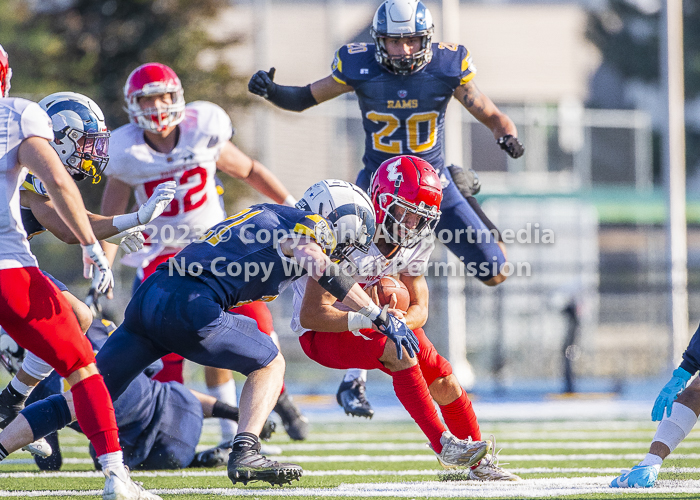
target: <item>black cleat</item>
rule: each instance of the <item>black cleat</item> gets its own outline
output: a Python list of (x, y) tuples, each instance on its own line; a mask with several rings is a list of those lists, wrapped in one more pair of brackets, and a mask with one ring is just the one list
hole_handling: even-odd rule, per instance
[(287, 433), (292, 440), (305, 440), (308, 435), (308, 419), (303, 415), (285, 390), (279, 397), (274, 410), (280, 417)]
[(205, 450), (196, 454), (193, 460), (188, 467), (197, 467), (210, 468), (222, 466), (226, 464), (232, 447), (220, 446)]
[(17, 393), (9, 385), (0, 392), (0, 429), (3, 429), (12, 422), (23, 409), (27, 397)]
[(366, 389), (364, 381), (360, 379), (355, 379), (349, 382), (343, 381), (340, 385), (336, 397), (338, 404), (343, 407), (346, 414), (361, 417), (365, 417), (370, 419), (373, 417), (374, 411), (365, 396)]
[(303, 473), (303, 469), (299, 465), (288, 463), (281, 463), (267, 459), (267, 458), (259, 453), (260, 447), (259, 441), (254, 447), (239, 451), (232, 451), (229, 456), (228, 463), (228, 476), (233, 484), (240, 483), (247, 485), (248, 482), (255, 481), (266, 481), (273, 485), (278, 485), (289, 484), (295, 479), (299, 480)]

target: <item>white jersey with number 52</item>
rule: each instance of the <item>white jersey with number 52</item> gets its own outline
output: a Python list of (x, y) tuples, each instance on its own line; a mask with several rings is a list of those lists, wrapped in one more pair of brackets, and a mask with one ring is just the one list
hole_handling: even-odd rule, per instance
[(225, 215), (220, 203), (215, 180), (216, 164), (223, 146), (233, 134), (230, 118), (222, 108), (210, 102), (198, 101), (187, 104), (184, 119), (179, 125), (179, 137), (175, 148), (168, 154), (158, 153), (145, 142), (143, 130), (132, 124), (124, 125), (113, 132), (110, 139), (110, 158), (105, 173), (133, 187), (137, 203), (142, 204), (148, 199), (157, 185), (163, 182), (173, 180), (177, 183), (176, 195), (165, 211), (148, 226), (151, 244), (159, 249), (158, 253), (176, 251), (203, 234), (207, 228), (221, 221)]

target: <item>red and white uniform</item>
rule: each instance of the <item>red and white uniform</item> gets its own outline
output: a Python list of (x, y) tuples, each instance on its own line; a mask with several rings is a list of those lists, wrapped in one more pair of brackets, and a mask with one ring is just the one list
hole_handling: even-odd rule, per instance
[(144, 131), (135, 125), (127, 124), (114, 131), (110, 139), (110, 160), (105, 173), (133, 187), (137, 203), (142, 204), (148, 199), (158, 184), (171, 180), (177, 181), (177, 191), (174, 199), (162, 214), (151, 222), (147, 229), (151, 230), (150, 244), (141, 251), (128, 256), (122, 262), (135, 267), (144, 267), (159, 256), (172, 255), (200, 236), (211, 226), (226, 218), (220, 203), (215, 180), (216, 167), (223, 145), (232, 138), (233, 131), (230, 119), (226, 112), (218, 106), (210, 102), (198, 101), (187, 104), (184, 119), (179, 125), (179, 139), (174, 149), (168, 154), (160, 153), (152, 149), (144, 140)]
[(19, 164), (17, 158), (19, 146), (26, 138), (39, 137), (52, 141), (54, 137), (51, 120), (38, 104), (24, 99), (14, 98), (0, 98), (0, 247), (0, 269), (27, 267), (37, 267), (37, 262), (30, 250), (20, 213), (19, 194), (19, 187), (24, 182), (28, 169)]
[[(392, 259), (386, 259), (373, 242), (367, 254), (362, 253), (356, 250), (349, 256), (359, 271), (355, 278), (365, 289), (377, 283), (381, 277), (405, 274), (413, 276), (420, 276), (427, 272), (429, 259), (435, 247), (433, 240), (426, 239), (412, 249), (401, 248)], [(302, 335), (308, 330), (303, 328), (300, 323), (299, 318), (302, 303), (309, 277), (305, 276), (291, 283), (294, 292), (293, 305), (294, 309), (290, 326), (295, 333)], [(334, 307), (345, 312), (349, 310), (342, 302), (336, 302)]]

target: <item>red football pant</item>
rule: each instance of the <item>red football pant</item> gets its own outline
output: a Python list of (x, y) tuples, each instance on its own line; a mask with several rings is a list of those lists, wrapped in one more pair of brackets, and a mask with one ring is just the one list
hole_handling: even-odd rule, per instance
[[(91, 344), (83, 334), (70, 305), (58, 288), (35, 267), (0, 270), (0, 324), (20, 346), (32, 352), (48, 363), (64, 378), (95, 362)], [(112, 402), (101, 376), (96, 374), (76, 383), (72, 388), (76, 416), (79, 424), (94, 446), (98, 456), (106, 453), (120, 451), (117, 426)]]
[(338, 369), (358, 368), (365, 369), (378, 369), (392, 376), (395, 391), (398, 398), (429, 439), (435, 451), (439, 453), (442, 449), (439, 440), (444, 428), (437, 415), (427, 387), (438, 378), (449, 376), (452, 372), (451, 366), (447, 360), (438, 354), (422, 328), (413, 330), (419, 342), (420, 351), (417, 355), (418, 365), (410, 369), (392, 373), (378, 360), (384, 353), (387, 337), (371, 329), (364, 329), (359, 332), (370, 340), (368, 340), (349, 331), (337, 333), (308, 331), (299, 338), (302, 348), (309, 358), (326, 367)]

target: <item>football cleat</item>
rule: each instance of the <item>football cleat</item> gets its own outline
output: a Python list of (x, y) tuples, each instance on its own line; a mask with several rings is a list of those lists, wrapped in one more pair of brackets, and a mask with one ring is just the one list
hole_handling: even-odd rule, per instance
[(442, 435), (440, 440), (443, 447), (442, 451), (436, 454), (439, 463), (446, 469), (451, 469), (461, 467), (470, 467), (478, 462), (490, 451), (491, 445), (491, 441), (487, 440), (481, 441), (474, 441), (470, 438), (466, 440), (459, 439), (452, 435), (449, 431), (445, 431)]
[(41, 458), (46, 458), (52, 455), (52, 448), (45, 438), (41, 438), (21, 448), (24, 451), (26, 451)]
[(62, 465), (62, 456), (57, 433), (54, 432), (44, 437), (50, 446), (52, 451), (51, 455), (47, 457), (42, 457), (34, 455), (34, 460), (39, 469), (43, 471), (57, 471), (61, 469)]
[(0, 429), (3, 429), (9, 425), (24, 408), (24, 404), (28, 396), (13, 394), (9, 385), (0, 392)]
[(481, 460), (477, 466), (470, 469), (468, 480), (487, 481), (521, 481), (520, 477), (507, 471), (499, 466), (499, 463), (497, 453), (492, 454), (494, 455), (488, 454)]
[(344, 408), (346, 415), (365, 417), (371, 419), (373, 417), (374, 411), (371, 406), (365, 395), (366, 391), (365, 382), (360, 379), (354, 379), (351, 381), (343, 381), (340, 385), (337, 392), (336, 397), (338, 404)]
[(644, 466), (638, 465), (629, 470), (623, 470), (621, 475), (617, 477), (611, 482), (610, 487), (615, 488), (646, 488), (654, 486), (657, 479), (660, 468), (660, 465), (652, 465)]
[(267, 459), (265, 456), (260, 454), (260, 444), (258, 441), (255, 446), (239, 451), (232, 451), (229, 456), (228, 465), (228, 476), (233, 484), (241, 482), (246, 486), (248, 482), (259, 480), (268, 482), (272, 485), (281, 485), (290, 483), (295, 479), (299, 480), (302, 475), (303, 471), (301, 467), (295, 464), (287, 463), (281, 463)]
[(308, 419), (303, 415), (285, 390), (279, 397), (274, 410), (280, 417), (287, 433), (292, 440), (305, 440), (308, 435)]
[(105, 469), (103, 472), (106, 478), (103, 494), (103, 500), (163, 500), (160, 496), (151, 493), (144, 489), (141, 483), (135, 482), (128, 476), (128, 470), (124, 479), (114, 472)]

